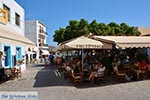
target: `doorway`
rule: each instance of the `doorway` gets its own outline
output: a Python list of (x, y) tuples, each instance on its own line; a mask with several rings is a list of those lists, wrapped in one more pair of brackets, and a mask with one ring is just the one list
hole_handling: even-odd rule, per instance
[(9, 46), (5, 46), (4, 48), (5, 56), (5, 66), (9, 66), (10, 68), (11, 64), (11, 51)]

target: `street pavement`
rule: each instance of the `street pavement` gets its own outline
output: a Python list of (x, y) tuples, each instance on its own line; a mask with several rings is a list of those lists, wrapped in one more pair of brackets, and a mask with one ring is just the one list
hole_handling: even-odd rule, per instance
[(31, 64), (27, 66), (27, 69), (23, 74), (21, 78), (17, 78), (13, 80), (8, 81), (4, 83), (0, 84), (0, 91), (21, 91), (19, 92), (26, 91), (33, 91), (38, 92), (38, 100), (150, 100), (150, 80), (140, 81), (124, 83), (117, 84), (101, 85), (89, 85), (85, 87), (83, 86), (75, 87), (66, 79), (64, 79), (63, 74), (58, 72), (57, 68), (54, 67), (56, 66), (49, 66), (49, 68), (44, 68), (44, 65), (42, 64), (34, 65), (36, 64)]

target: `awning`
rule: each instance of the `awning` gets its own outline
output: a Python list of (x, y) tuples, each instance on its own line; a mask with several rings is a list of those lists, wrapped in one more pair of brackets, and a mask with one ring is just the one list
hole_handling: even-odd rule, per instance
[(35, 52), (30, 51), (26, 51), (26, 54), (35, 54)]
[(18, 33), (12, 31), (12, 32), (2, 29), (0, 29), (0, 43), (6, 43), (15, 45), (24, 46), (30, 46), (35, 47), (35, 43), (34, 43), (30, 40), (24, 36)]
[(94, 38), (98, 38), (99, 40), (108, 41), (111, 43), (111, 42), (116, 44), (117, 47), (122, 48), (140, 48), (147, 47), (145, 48), (150, 47), (150, 36), (93, 36)]
[(42, 55), (48, 55), (49, 53), (49, 51), (47, 50), (41, 49), (42, 53)]

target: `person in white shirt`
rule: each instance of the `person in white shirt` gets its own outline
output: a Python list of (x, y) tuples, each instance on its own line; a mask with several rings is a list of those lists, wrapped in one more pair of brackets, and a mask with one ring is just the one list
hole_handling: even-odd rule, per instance
[(88, 79), (88, 80), (92, 80), (93, 83), (94, 81), (94, 77), (104, 76), (102, 75), (104, 75), (105, 67), (102, 67), (104, 66), (100, 63), (102, 62), (98, 62), (96, 66), (97, 70), (92, 72), (91, 73)]

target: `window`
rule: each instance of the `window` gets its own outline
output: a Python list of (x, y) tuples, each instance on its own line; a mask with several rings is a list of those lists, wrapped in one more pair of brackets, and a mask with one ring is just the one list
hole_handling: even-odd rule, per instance
[(41, 29), (42, 33), (44, 33), (44, 28), (42, 26)]
[(20, 26), (20, 15), (16, 13), (15, 14), (15, 21), (16, 25)]
[(8, 15), (8, 20), (10, 23), (10, 8), (8, 7), (4, 4), (3, 5), (3, 9), (7, 11)]
[(42, 29), (41, 25), (39, 30), (40, 34), (42, 32), (41, 27)]
[(39, 31), (40, 33), (44, 33), (44, 29), (41, 25)]

